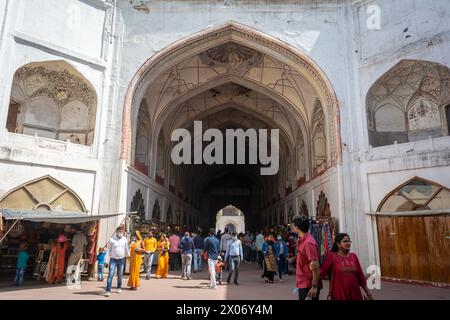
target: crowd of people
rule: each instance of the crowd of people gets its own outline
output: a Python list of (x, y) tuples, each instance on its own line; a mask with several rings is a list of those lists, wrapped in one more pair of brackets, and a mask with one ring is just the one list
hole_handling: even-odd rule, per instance
[[(157, 239), (152, 232), (142, 234), (138, 231), (134, 234), (130, 246), (124, 234), (124, 227), (117, 228), (116, 233), (98, 255), (98, 280), (103, 282), (105, 266), (109, 266), (105, 296), (111, 295), (113, 277), (117, 274), (117, 292), (121, 293), (123, 271), (126, 257), (130, 258), (128, 285), (133, 291), (140, 287), (140, 274), (145, 268), (146, 279), (151, 279), (154, 256), (158, 256), (155, 278), (167, 278), (170, 271), (181, 271), (182, 280), (192, 280), (192, 273), (202, 272), (202, 263), (207, 261), (209, 276), (209, 288), (214, 289), (223, 284), (223, 274), (227, 272), (226, 283), (240, 285), (239, 280), (241, 263), (254, 264), (262, 271), (261, 277), (267, 283), (274, 283), (276, 276), (280, 282), (286, 275), (295, 274), (297, 291), (299, 300), (318, 300), (322, 287), (322, 279), (327, 277), (330, 282), (328, 299), (339, 300), (350, 300), (373, 299), (366, 283), (366, 279), (356, 254), (350, 252), (351, 240), (347, 234), (339, 233), (335, 237), (333, 246), (324, 263), (320, 266), (319, 251), (316, 240), (308, 231), (310, 222), (307, 218), (297, 216), (292, 223), (292, 230), (262, 230), (256, 235), (248, 231), (244, 234), (238, 234), (225, 229), (224, 233), (211, 229), (205, 237), (199, 232), (179, 234), (173, 233), (168, 236), (160, 234)], [(361, 294), (360, 287), (364, 290), (365, 296)]]

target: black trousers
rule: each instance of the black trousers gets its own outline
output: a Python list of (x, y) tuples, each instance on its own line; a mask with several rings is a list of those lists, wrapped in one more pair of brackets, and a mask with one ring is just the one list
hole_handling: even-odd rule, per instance
[(230, 283), (232, 275), (233, 275), (234, 272), (234, 283), (237, 283), (238, 281), (240, 265), (241, 259), (240, 261), (240, 256), (230, 256), (230, 262), (231, 264), (229, 273), (227, 278), (227, 282)]
[(257, 260), (258, 264), (262, 269), (263, 265), (263, 256), (262, 251), (257, 251)]
[(169, 266), (171, 271), (178, 270), (180, 265), (180, 253), (169, 252)]
[[(311, 289), (311, 287), (307, 288), (299, 289), (298, 295), (299, 293), (299, 300), (305, 300), (307, 298), (308, 294)], [(316, 298), (312, 298), (312, 300), (319, 300), (320, 290), (319, 288), (317, 291), (317, 296)]]

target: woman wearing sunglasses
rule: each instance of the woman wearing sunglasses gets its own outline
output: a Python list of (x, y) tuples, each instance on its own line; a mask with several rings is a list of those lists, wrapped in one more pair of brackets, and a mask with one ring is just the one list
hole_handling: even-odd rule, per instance
[(330, 280), (329, 298), (332, 300), (363, 300), (360, 288), (361, 287), (364, 291), (368, 300), (374, 300), (367, 286), (366, 279), (358, 258), (356, 254), (350, 252), (351, 241), (349, 236), (343, 232), (336, 235), (334, 244), (324, 264), (320, 269), (321, 277), (328, 277)]

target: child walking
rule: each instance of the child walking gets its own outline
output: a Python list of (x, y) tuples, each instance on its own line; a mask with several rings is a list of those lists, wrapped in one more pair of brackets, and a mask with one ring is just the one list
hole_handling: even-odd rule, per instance
[(221, 284), (222, 286), (222, 281), (223, 271), (224, 263), (221, 256), (219, 256), (218, 259), (218, 261), (216, 265), (216, 280), (220, 286)]
[(23, 286), (24, 280), (24, 276), (26, 271), (28, 259), (29, 259), (29, 255), (26, 250), (27, 248), (27, 244), (25, 243), (21, 243), (19, 247), (20, 251), (18, 255), (17, 264), (16, 274), (15, 278), (14, 283), (17, 286)]
[(104, 281), (104, 274), (105, 264), (106, 250), (104, 247), (99, 249), (99, 252), (97, 256), (98, 268), (98, 276), (97, 281)]

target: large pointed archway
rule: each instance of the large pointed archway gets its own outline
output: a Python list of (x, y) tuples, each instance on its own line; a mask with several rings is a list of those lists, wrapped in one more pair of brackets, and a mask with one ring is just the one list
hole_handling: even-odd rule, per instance
[[(339, 112), (337, 100), (329, 81), (321, 70), (311, 59), (287, 44), (246, 26), (232, 22), (225, 25), (209, 29), (172, 44), (149, 59), (137, 72), (126, 94), (123, 121), (121, 158), (131, 166), (145, 158), (145, 166), (139, 165), (139, 170), (206, 215), (202, 222), (210, 226), (214, 224), (214, 213), (229, 203), (235, 203), (246, 212), (247, 224), (257, 227), (263, 223), (259, 214), (262, 209), (280, 200), (299, 186), (299, 181), (309, 181), (340, 162)], [(275, 176), (260, 176), (259, 165), (174, 165), (169, 158), (174, 144), (169, 140), (174, 129), (183, 128), (193, 132), (193, 122), (201, 120), (205, 128), (215, 128), (222, 131), (229, 129), (280, 129), (280, 169)], [(144, 114), (146, 131), (141, 130)], [(141, 141), (147, 141), (143, 147)]]

